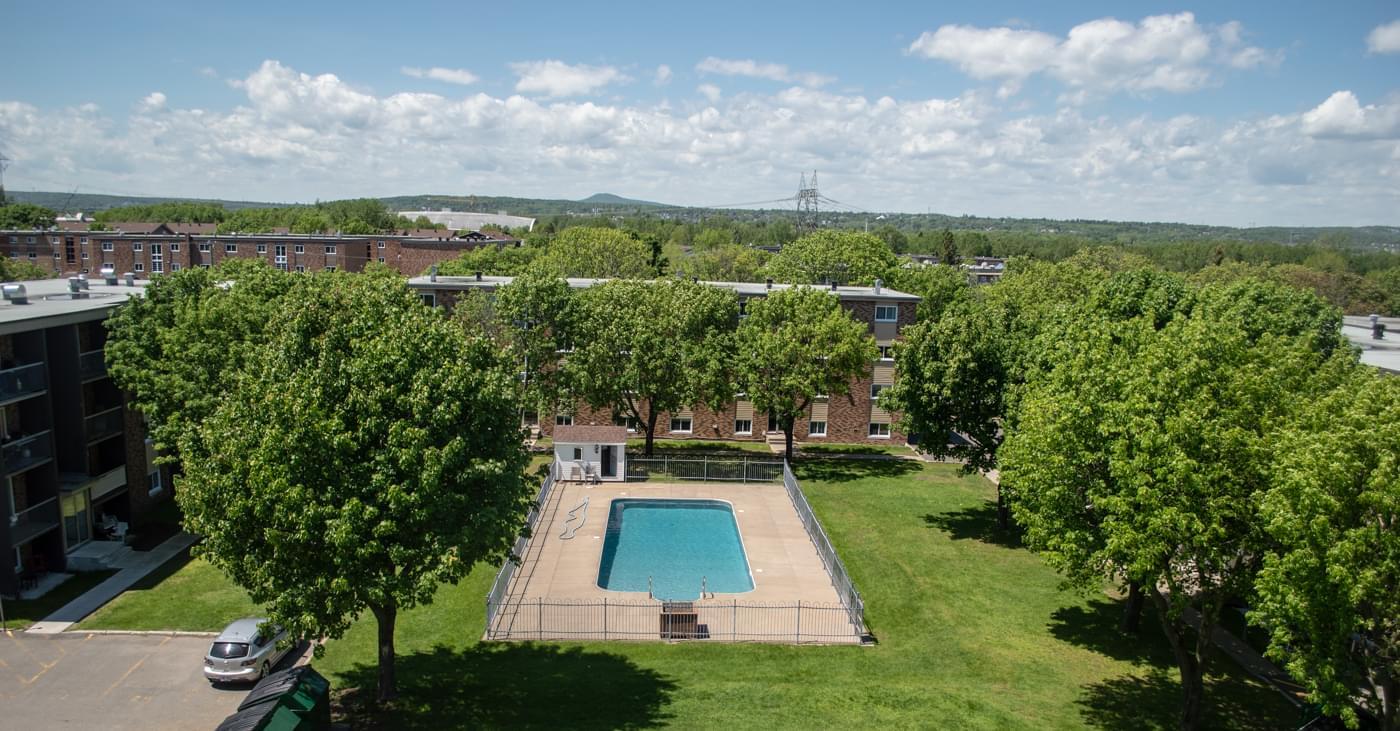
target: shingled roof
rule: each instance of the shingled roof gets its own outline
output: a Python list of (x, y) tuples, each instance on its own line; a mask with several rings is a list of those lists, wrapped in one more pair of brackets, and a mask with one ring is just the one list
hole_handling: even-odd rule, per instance
[(553, 440), (557, 443), (579, 444), (584, 443), (613, 444), (621, 444), (626, 442), (627, 434), (625, 427), (619, 426), (556, 426), (553, 433)]

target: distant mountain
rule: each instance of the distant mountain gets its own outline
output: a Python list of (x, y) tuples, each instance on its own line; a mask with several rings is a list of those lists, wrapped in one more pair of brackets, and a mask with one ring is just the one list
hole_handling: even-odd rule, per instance
[(654, 202), (626, 198), (610, 193), (598, 193), (581, 200), (580, 203), (603, 205), (619, 205), (649, 207), (664, 207), (669, 208), (676, 207)]

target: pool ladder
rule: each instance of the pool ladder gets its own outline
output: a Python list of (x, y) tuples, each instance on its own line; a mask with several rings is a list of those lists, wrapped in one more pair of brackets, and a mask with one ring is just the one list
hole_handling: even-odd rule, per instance
[(702, 586), (700, 596), (701, 599), (713, 598), (714, 596), (712, 593), (708, 592), (707, 585), (707, 577), (702, 575)]

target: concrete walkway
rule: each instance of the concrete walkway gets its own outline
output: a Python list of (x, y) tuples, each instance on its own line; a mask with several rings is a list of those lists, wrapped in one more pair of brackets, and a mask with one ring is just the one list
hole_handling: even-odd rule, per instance
[(30, 627), (25, 633), (33, 635), (54, 634), (62, 632), (101, 607), (192, 545), (199, 539), (182, 531), (148, 552), (137, 552), (124, 562), (124, 566), (115, 574)]

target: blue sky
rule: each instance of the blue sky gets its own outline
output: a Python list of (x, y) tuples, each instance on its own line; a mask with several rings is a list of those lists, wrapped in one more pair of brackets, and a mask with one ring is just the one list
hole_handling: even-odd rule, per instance
[(992, 215), (1171, 220), (1242, 225), (1400, 224), (1400, 6), (1393, 3), (1216, 3), (1200, 6), (1121, 2), (932, 4), (620, 3), (384, 5), (248, 2), (233, 4), (147, 2), (135, 8), (95, 3), (9, 7), (9, 56), (30, 61), (0, 84), (0, 151), (14, 161), (5, 176), (9, 188), (286, 200), (425, 193), (583, 197), (598, 191), (694, 205), (777, 198), (790, 194), (801, 171), (820, 170), (824, 193), (867, 209)]

